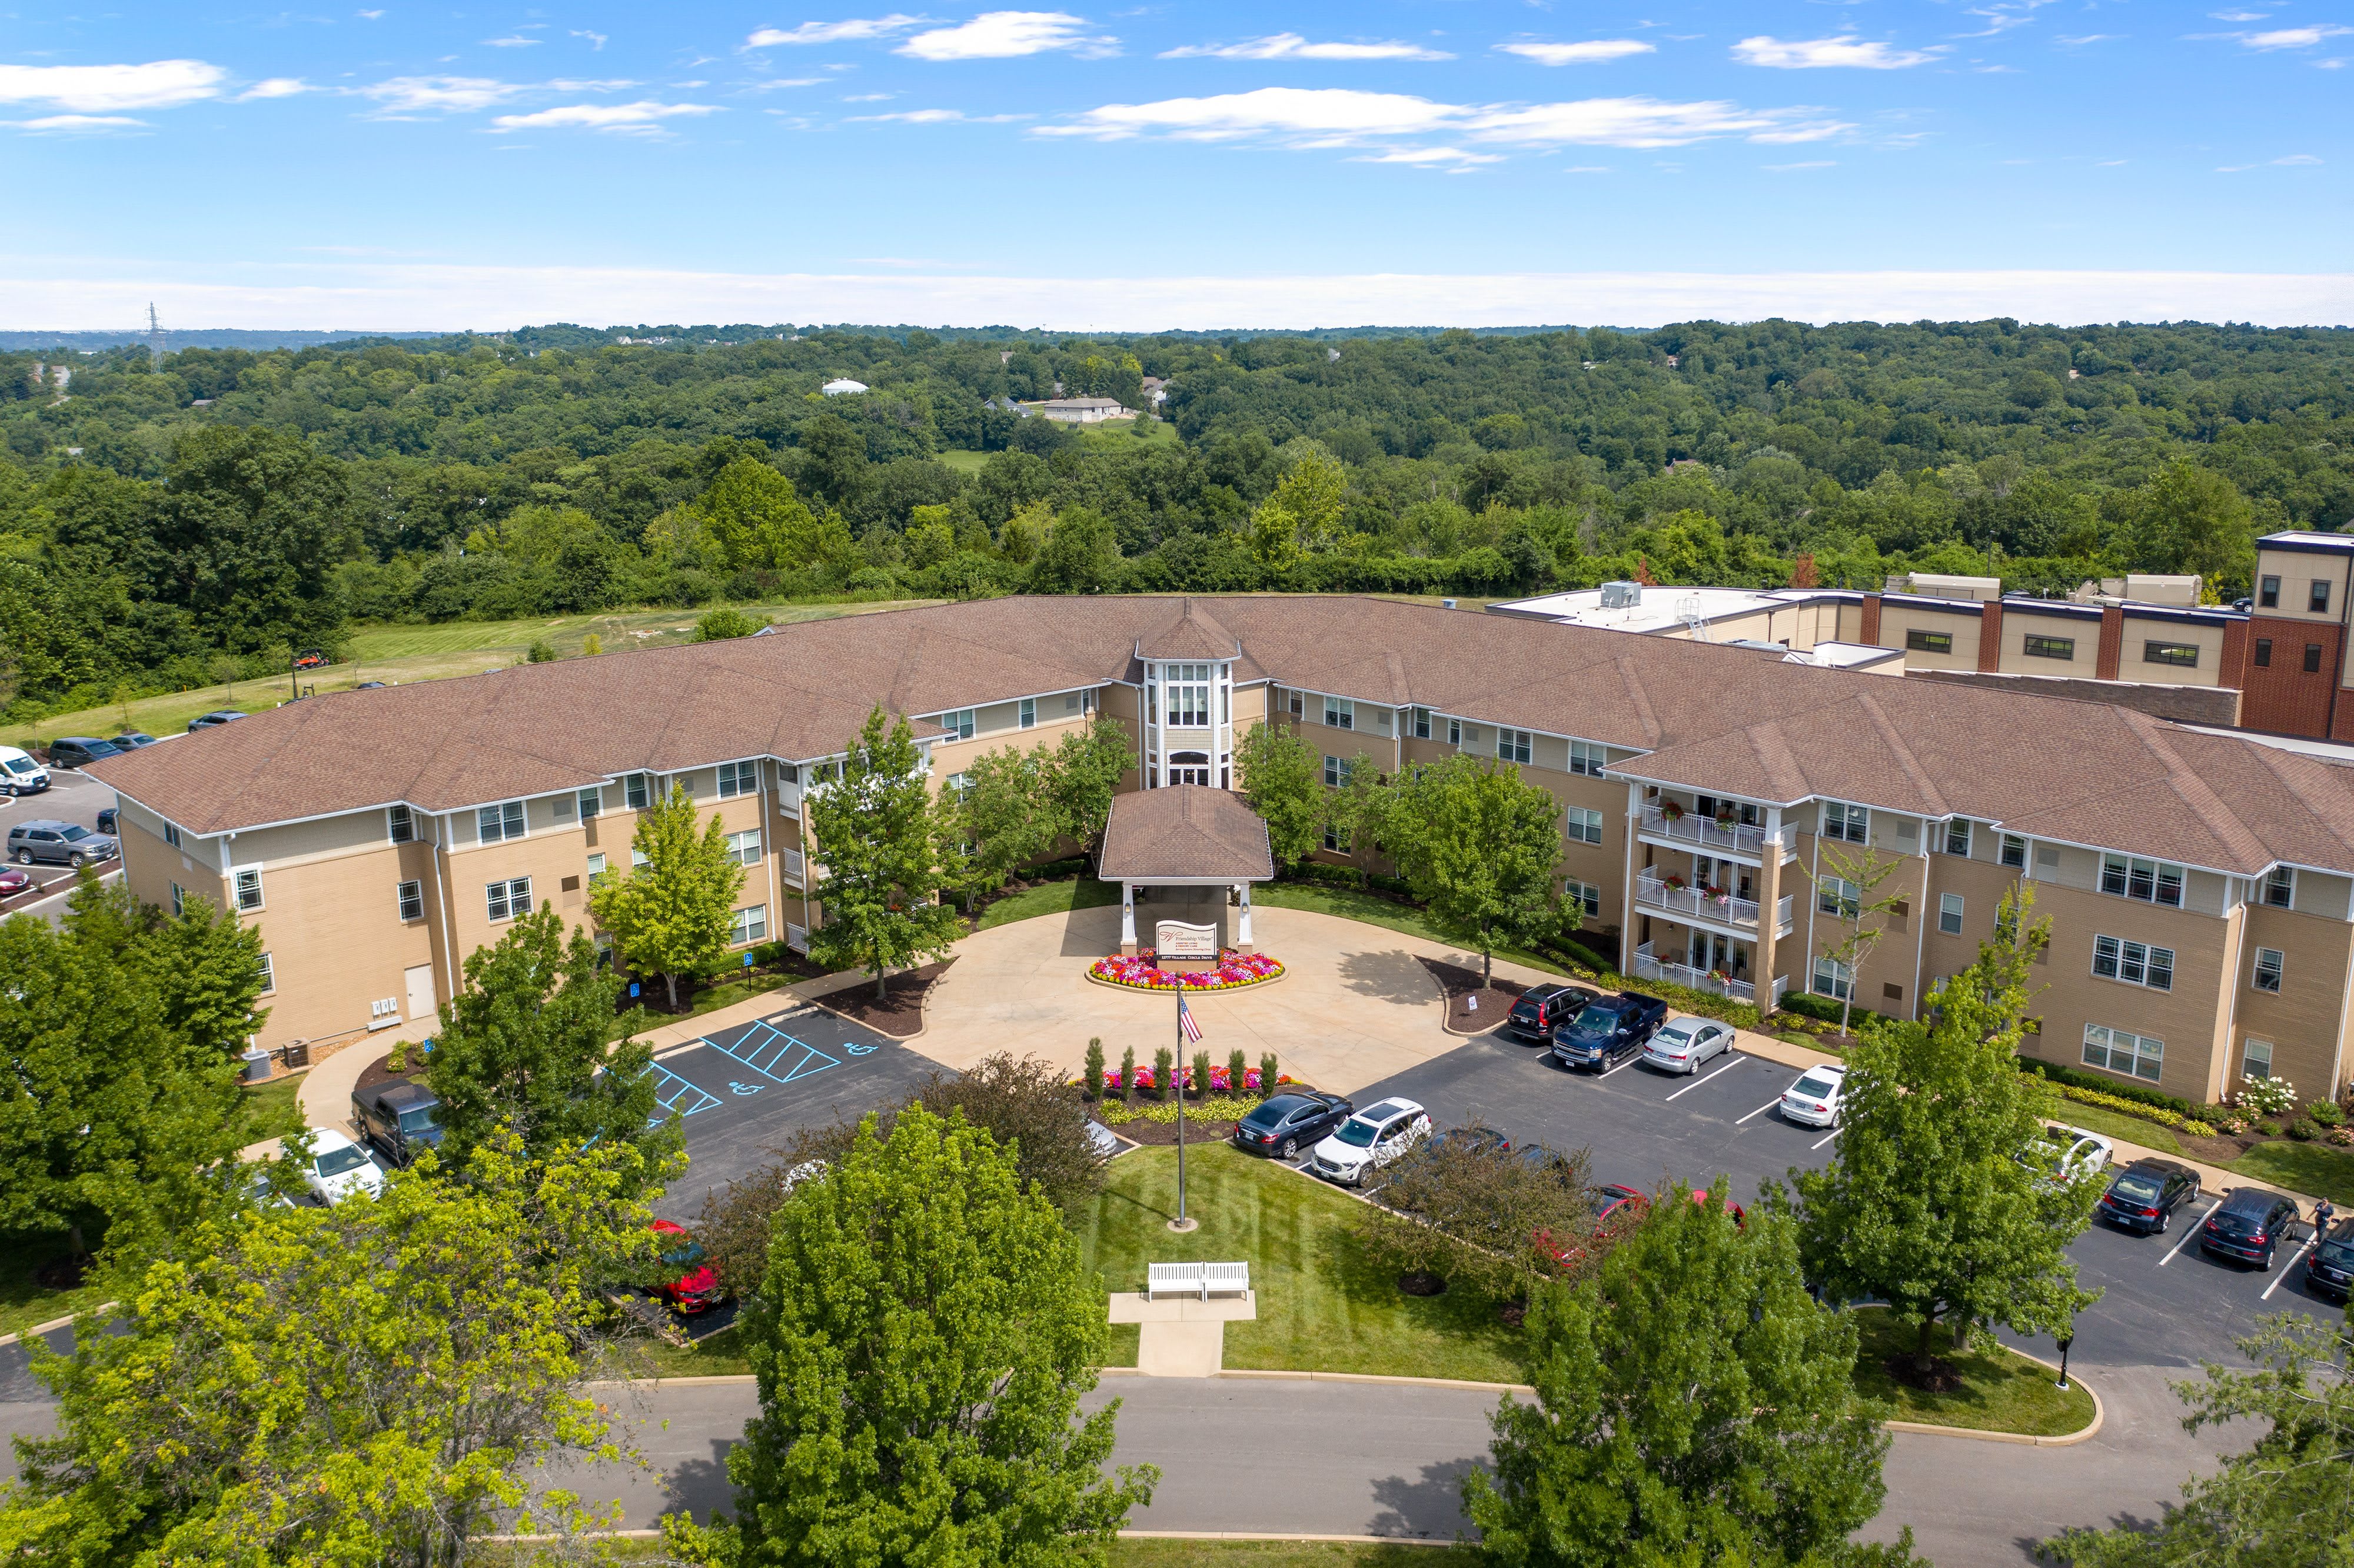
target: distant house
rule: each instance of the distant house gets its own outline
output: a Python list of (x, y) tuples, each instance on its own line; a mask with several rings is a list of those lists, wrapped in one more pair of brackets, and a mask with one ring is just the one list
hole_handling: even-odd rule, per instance
[(863, 394), (870, 388), (864, 384), (846, 377), (831, 380), (822, 387), (822, 392), (829, 397)]
[(1034, 405), (1036, 411), (1051, 420), (1078, 424), (1100, 422), (1108, 419), (1132, 417), (1132, 412), (1116, 399), (1101, 397), (1080, 397), (1076, 398), (1056, 398)]
[(1147, 376), (1141, 378), (1141, 388), (1150, 402), (1156, 405), (1167, 402), (1167, 380), (1161, 377)]

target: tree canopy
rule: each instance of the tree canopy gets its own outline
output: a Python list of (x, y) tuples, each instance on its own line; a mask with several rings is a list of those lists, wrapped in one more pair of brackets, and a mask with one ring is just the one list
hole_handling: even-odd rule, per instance
[(640, 814), (632, 837), (632, 867), (609, 870), (592, 880), (587, 902), (597, 925), (610, 937), (622, 959), (638, 970), (663, 975), (673, 1007), (677, 1005), (677, 979), (706, 972), (726, 950), (732, 933), (736, 899), (747, 879), (745, 867), (729, 850), (725, 825), (716, 812), (697, 830), (699, 814), (683, 782), (674, 782), (671, 792)]
[(857, 968), (875, 973), (878, 996), (885, 993), (889, 968), (905, 965), (919, 955), (942, 956), (961, 931), (953, 909), (936, 898), (949, 876), (951, 858), (942, 832), (944, 816), (923, 775), (911, 726), (904, 717), (890, 721), (876, 707), (849, 746), (839, 776), (810, 789), (803, 803), (825, 874), (821, 887), (825, 920), (809, 934), (811, 959), (832, 968)]

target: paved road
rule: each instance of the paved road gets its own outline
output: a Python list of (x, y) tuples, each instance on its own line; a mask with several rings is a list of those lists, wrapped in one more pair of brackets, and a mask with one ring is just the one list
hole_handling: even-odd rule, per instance
[[(76, 771), (53, 768), (51, 789), (22, 798), (0, 795), (0, 838), (16, 822), (37, 819), (74, 822), (96, 832), (99, 810), (115, 805), (115, 791)], [(75, 878), (71, 868), (59, 865), (38, 864), (22, 867), (34, 876), (37, 886), (12, 899), (0, 901), (0, 914), (37, 913), (54, 921), (62, 912)], [(120, 876), (120, 860), (98, 867), (103, 879), (112, 880)]]

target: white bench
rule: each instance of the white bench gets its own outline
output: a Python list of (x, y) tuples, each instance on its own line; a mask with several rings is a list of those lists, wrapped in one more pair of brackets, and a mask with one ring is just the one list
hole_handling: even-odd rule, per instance
[(1149, 1264), (1147, 1299), (1167, 1293), (1193, 1294), (1205, 1301), (1214, 1294), (1249, 1295), (1248, 1265), (1245, 1262), (1214, 1263), (1187, 1262)]

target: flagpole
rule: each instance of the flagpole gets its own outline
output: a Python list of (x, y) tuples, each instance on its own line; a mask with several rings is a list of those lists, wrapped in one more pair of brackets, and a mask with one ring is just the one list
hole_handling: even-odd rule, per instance
[(1185, 1003), (1183, 991), (1177, 991), (1176, 1043), (1178, 1067), (1175, 1075), (1178, 1087), (1178, 1190), (1179, 1210), (1175, 1228), (1181, 1231), (1191, 1229), (1186, 1208), (1185, 1108), (1185, 1051), (1186, 1042), (1184, 1026)]

